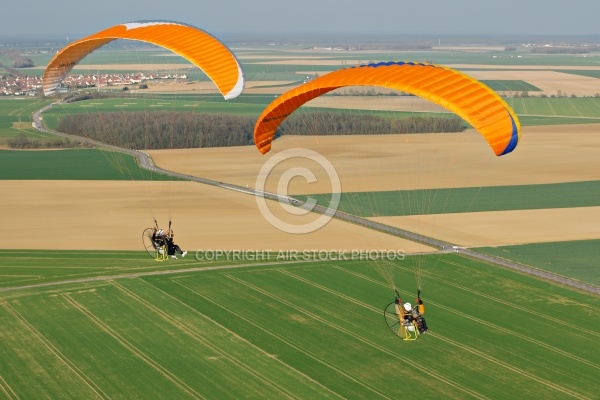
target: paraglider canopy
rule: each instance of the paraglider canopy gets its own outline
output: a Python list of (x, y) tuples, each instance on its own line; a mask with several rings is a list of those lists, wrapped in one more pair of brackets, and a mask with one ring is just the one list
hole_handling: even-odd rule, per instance
[(488, 143), (496, 155), (504, 155), (515, 149), (520, 137), (520, 125), (516, 114), (498, 94), (480, 82), (462, 73), (446, 67), (424, 63), (389, 62), (356, 66), (334, 71), (299, 86), (281, 95), (266, 107), (256, 123), (254, 130), (255, 145), (263, 155), (269, 151), (277, 129), (286, 118), (305, 103), (315, 98), (338, 88), (358, 85), (383, 87), (407, 92), (431, 101), (457, 114), (474, 127)]
[(245, 82), (243, 73), (239, 63), (233, 53), (220, 41), (201, 29), (182, 23), (166, 21), (140, 21), (116, 25), (76, 41), (66, 46), (58, 52), (48, 65), (43, 75), (43, 91), (46, 96), (51, 95), (66, 76), (82, 59), (100, 47), (112, 41), (119, 39), (135, 40), (150, 43), (170, 50), (186, 59), (201, 69), (215, 84), (225, 99), (232, 99), (240, 95), (243, 90)]

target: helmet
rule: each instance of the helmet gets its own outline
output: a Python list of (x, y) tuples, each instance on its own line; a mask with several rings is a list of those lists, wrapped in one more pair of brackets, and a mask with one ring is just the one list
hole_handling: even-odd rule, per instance
[(410, 303), (407, 303), (403, 304), (404, 309), (407, 311), (411, 311), (412, 309), (412, 307)]

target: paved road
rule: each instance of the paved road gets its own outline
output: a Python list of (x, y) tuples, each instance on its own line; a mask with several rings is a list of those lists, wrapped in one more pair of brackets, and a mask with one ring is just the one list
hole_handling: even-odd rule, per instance
[[(502, 267), (507, 268), (591, 293), (600, 294), (600, 287), (588, 284), (512, 261), (493, 256), (480, 253), (471, 249), (460, 247), (453, 244), (428, 237), (346, 213), (336, 210), (333, 217), (410, 240), (419, 242), (437, 248), (442, 252), (453, 252)], [(90, 139), (49, 130), (43, 127), (41, 114), (55, 105), (52, 104), (37, 111), (33, 115), (33, 127), (38, 130), (92, 145), (135, 156), (140, 166), (148, 170), (192, 181), (236, 191), (277, 201), (287, 200), (299, 207), (305, 208), (305, 204), (300, 200), (282, 196), (275, 193), (259, 191), (245, 187), (184, 174), (163, 169), (155, 166), (150, 156), (142, 151), (123, 148), (106, 144)], [(317, 205), (312, 211), (324, 214), (328, 209)]]

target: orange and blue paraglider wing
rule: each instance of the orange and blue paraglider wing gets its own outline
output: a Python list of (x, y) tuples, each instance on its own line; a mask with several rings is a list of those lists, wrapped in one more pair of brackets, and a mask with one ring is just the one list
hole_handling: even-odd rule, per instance
[(489, 144), (496, 155), (504, 155), (515, 149), (520, 137), (520, 125), (516, 114), (500, 96), (484, 84), (464, 74), (452, 69), (432, 64), (399, 62), (389, 62), (364, 65), (342, 69), (329, 73), (297, 87), (281, 95), (266, 107), (255, 124), (254, 133), (255, 144), (261, 153), (265, 154), (270, 150), (277, 128), (288, 116), (305, 103), (328, 92), (342, 87), (359, 85), (364, 86), (378, 86), (410, 93), (431, 101), (457, 114), (477, 130)]

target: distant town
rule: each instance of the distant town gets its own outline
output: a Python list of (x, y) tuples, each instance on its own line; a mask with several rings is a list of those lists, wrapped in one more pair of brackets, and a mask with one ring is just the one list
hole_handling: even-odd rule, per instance
[[(114, 86), (143, 85), (144, 82), (169, 79), (187, 79), (187, 75), (183, 74), (151, 73), (128, 73), (126, 74), (72, 74), (63, 79), (59, 92), (66, 92), (80, 89), (108, 87)], [(42, 89), (42, 76), (8, 76), (0, 76), (0, 96), (35, 96), (41, 93)]]

